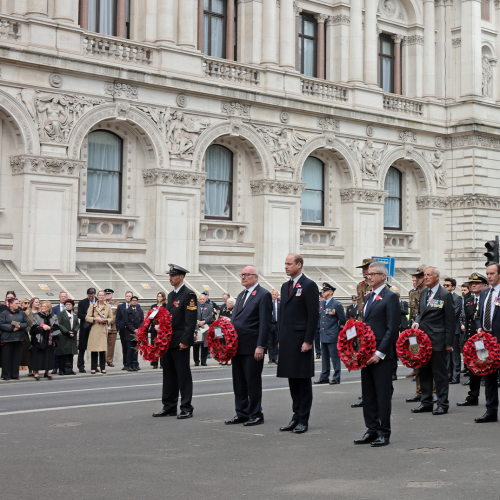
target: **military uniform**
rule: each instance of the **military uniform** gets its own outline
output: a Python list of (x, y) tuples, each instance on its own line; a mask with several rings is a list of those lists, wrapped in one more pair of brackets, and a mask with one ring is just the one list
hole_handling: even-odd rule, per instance
[[(177, 290), (169, 293), (166, 306), (172, 317), (172, 335), (168, 351), (162, 356), (163, 378), (162, 396), (163, 410), (152, 415), (156, 417), (173, 416), (177, 415), (177, 406), (180, 392), (181, 399), (180, 406), (181, 412), (177, 418), (183, 419), (192, 417), (193, 409), (192, 402), (193, 385), (190, 364), (190, 348), (193, 344), (197, 318), (197, 295), (183, 283)], [(170, 264), (170, 275), (184, 275), (189, 272), (178, 265)], [(180, 344), (187, 345), (187, 348), (180, 349)]]
[[(359, 313), (357, 303), (356, 304), (356, 305), (352, 304), (347, 307), (346, 310), (346, 319), (348, 320), (352, 318), (355, 320), (359, 320)], [(357, 295), (352, 295), (352, 297), (351, 297), (353, 301), (357, 301), (358, 297)]]

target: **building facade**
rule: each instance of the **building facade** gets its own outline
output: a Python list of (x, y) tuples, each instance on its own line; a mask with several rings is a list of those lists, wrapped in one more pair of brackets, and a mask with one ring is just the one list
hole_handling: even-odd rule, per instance
[(472, 269), (483, 267), (484, 242), (500, 231), (500, 144), (499, 131), (500, 73), (496, 63), (500, 45), (500, 1), (481, 0), (172, 0), (0, 0), (0, 115), (1, 153), (0, 176), (0, 259), (12, 262), (21, 274), (43, 275), (75, 272), (76, 262), (109, 262), (143, 264), (156, 274), (165, 273), (168, 262), (176, 262), (197, 273), (202, 265), (257, 265), (265, 275), (283, 274), (284, 258), (288, 252), (301, 252), (309, 265), (343, 269), (352, 274), (363, 258), (376, 255), (396, 257), (396, 267), (410, 269), (423, 262), (436, 265), (457, 278), (468, 276)]

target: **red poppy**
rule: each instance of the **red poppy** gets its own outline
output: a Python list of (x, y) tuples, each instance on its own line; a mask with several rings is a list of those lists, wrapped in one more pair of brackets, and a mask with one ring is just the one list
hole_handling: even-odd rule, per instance
[(382, 297), (379, 295), (378, 294), (375, 298), (375, 300), (382, 300)]
[(300, 283), (297, 283), (296, 288), (300, 288), (301, 287)]
[(254, 297), (256, 295), (256, 291), (253, 291), (252, 294)]
[(174, 301), (174, 303), (173, 303), (175, 307), (178, 307), (179, 303), (178, 301)]
[[(351, 317), (339, 334), (337, 346), (340, 358), (350, 372), (366, 367), (366, 362), (375, 354), (376, 348), (376, 339), (370, 327), (361, 321), (356, 321)], [(359, 348), (357, 352), (354, 349), (354, 337), (347, 340), (347, 331), (354, 327), (355, 328), (359, 344)]]
[[(429, 362), (432, 354), (432, 344), (427, 334), (421, 330), (417, 329), (408, 329), (402, 332), (396, 343), (396, 352), (403, 365), (409, 368), (416, 369), (421, 367)], [(411, 344), (409, 339), (412, 335), (416, 337), (416, 344)], [(411, 345), (419, 346), (412, 350)]]
[[(236, 354), (238, 346), (238, 337), (235, 329), (230, 320), (225, 317), (221, 317), (211, 325), (207, 333), (207, 340), (206, 338), (207, 345), (211, 352), (213, 357), (219, 362), (229, 362)], [(214, 328), (220, 328), (225, 342), (221, 345), (221, 338), (215, 336)]]
[[(152, 362), (158, 361), (163, 355), (168, 350), (172, 334), (172, 321), (170, 313), (165, 308), (161, 307), (157, 309), (155, 308), (149, 311), (142, 325), (136, 332), (137, 345), (137, 349), (142, 355), (145, 360)], [(149, 325), (151, 321), (150, 316), (156, 309), (158, 311), (154, 319), (158, 321), (159, 329), (153, 345), (148, 343), (148, 337), (147, 333)]]
[[(488, 375), (497, 371), (500, 367), (500, 347), (496, 338), (492, 335), (483, 331), (482, 333), (478, 333), (469, 338), (463, 348), (463, 352), (464, 362), (467, 366), (474, 374), (479, 376), (484, 375)], [(488, 355), (485, 359), (481, 360), (478, 356), (475, 342), (479, 341), (482, 341)]]

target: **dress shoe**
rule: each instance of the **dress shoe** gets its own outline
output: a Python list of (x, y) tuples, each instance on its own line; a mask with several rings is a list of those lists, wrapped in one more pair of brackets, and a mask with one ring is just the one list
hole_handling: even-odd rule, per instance
[(351, 403), (351, 408), (362, 408), (363, 406), (363, 402), (361, 399), (359, 402), (352, 404)]
[(308, 428), (308, 425), (306, 424), (302, 424), (298, 423), (292, 432), (298, 434), (304, 433), (307, 432)]
[(410, 409), (412, 413), (417, 413), (432, 412), (433, 410), (433, 405), (426, 405), (420, 404), (418, 407)]
[(177, 419), (185, 419), (192, 418), (193, 416), (193, 411), (189, 411), (183, 410), (177, 417)]
[(415, 402), (419, 402), (421, 400), (421, 396), (420, 396), (416, 394), (415, 395), (411, 397), (406, 399), (406, 402), (411, 403)]
[(472, 401), (465, 399), (467, 400), (465, 400), (461, 402), (457, 402), (456, 405), (459, 406), (478, 406), (478, 401)]
[(201, 363), (201, 366), (207, 366), (207, 363)]
[(389, 437), (379, 436), (378, 438), (374, 440), (371, 444), (372, 447), (380, 447), (385, 446), (390, 444), (390, 440)]
[(354, 440), (354, 444), (357, 445), (365, 444), (369, 444), (375, 440), (377, 439), (377, 434), (366, 432), (362, 438)]
[(199, 366), (199, 362), (195, 362), (194, 366)]
[(12, 380), (19, 380), (19, 377), (12, 377)]
[(470, 384), (470, 379), (462, 383), (463, 386), (469, 386)]
[(477, 423), (498, 422), (498, 418), (497, 413), (491, 413), (486, 412), (482, 417), (475, 418), (474, 421)]
[(450, 386), (452, 384), (459, 384), (460, 382), (460, 378), (454, 378), (449, 382)]
[(231, 425), (244, 423), (250, 420), (248, 419), (250, 418), (235, 416), (230, 420), (226, 420), (225, 423), (227, 425)]
[(329, 380), (327, 379), (323, 380), (319, 380), (312, 382), (316, 385), (323, 384), (328, 384), (329, 382)]
[(58, 375), (62, 376), (66, 374), (61, 370), (59, 370)]
[(133, 371), (138, 371), (141, 369), (139, 367), (135, 367), (134, 366)]
[(279, 431), (292, 431), (297, 427), (298, 423), (298, 421), (292, 419), (288, 425), (283, 427), (280, 427)]
[(254, 426), (259, 425), (264, 423), (264, 416), (260, 417), (251, 418), (243, 424), (245, 425), (243, 426)]
[(115, 366), (113, 362), (109, 362), (108, 365), (108, 366), (113, 367)]
[(2, 377), (2, 380), (7, 381), (11, 380), (11, 378), (9, 377)]
[(69, 373), (69, 375), (76, 375), (76, 373), (72, 370), (70, 370)]
[(128, 367), (127, 369), (126, 367), (126, 371), (130, 372), (134, 372), (135, 371), (132, 367)]
[(334, 380), (332, 380), (329, 385), (336, 385), (340, 384), (340, 381)]
[(432, 411), (433, 415), (443, 415), (448, 413), (448, 409), (441, 406), (437, 406), (436, 409), (435, 409)]
[(321, 355), (317, 354), (316, 357), (316, 359), (321, 359)]
[(136, 371), (140, 371), (141, 370), (140, 366), (137, 366), (136, 369)]
[(122, 371), (126, 371), (127, 369), (127, 368), (125, 365), (122, 369)]
[(157, 366), (153, 365), (152, 368), (154, 369), (158, 369), (158, 366), (156, 365)]
[(79, 373), (86, 373), (86, 370), (84, 368), (80, 368), (79, 371)]
[(158, 412), (153, 413), (152, 417), (164, 417), (177, 416), (177, 412), (175, 411), (169, 411), (164, 408)]

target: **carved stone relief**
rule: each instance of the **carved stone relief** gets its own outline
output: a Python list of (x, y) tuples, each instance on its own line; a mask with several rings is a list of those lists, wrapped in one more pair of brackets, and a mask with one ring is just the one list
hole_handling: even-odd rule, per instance
[(427, 160), (434, 168), (434, 174), (437, 186), (440, 187), (446, 186), (446, 169), (443, 151), (438, 150), (433, 152), (427, 151), (423, 151), (424, 156)]
[(231, 116), (239, 116), (245, 118), (250, 118), (250, 106), (248, 105), (237, 102), (221, 102), (221, 110), (222, 114), (225, 114)]
[(492, 96), (493, 69), (489, 58), (485, 55), (482, 59), (482, 95), (485, 97), (491, 98)]
[(194, 187), (200, 187), (206, 177), (206, 173), (199, 173), (182, 171), (154, 169), (148, 169), (142, 171), (143, 175), (144, 183), (146, 186), (159, 185), (168, 185)]
[(294, 170), (296, 167), (296, 157), (306, 142), (306, 137), (291, 129), (266, 126), (255, 126), (256, 131), (261, 135), (275, 161), (275, 167), (278, 169), (289, 169)]
[(333, 118), (322, 118), (318, 119), (318, 127), (323, 130), (331, 130), (337, 132), (341, 131), (340, 130), (340, 122), (337, 120)]
[(409, 131), (400, 131), (399, 134), (399, 140), (403, 142), (416, 143), (417, 141), (417, 137), (416, 133)]
[(117, 82), (116, 81), (112, 83), (105, 83), (105, 94), (109, 95), (113, 97), (121, 98), (134, 99), (138, 99), (138, 87), (123, 83)]
[(362, 141), (354, 139), (347, 142), (347, 144), (356, 156), (362, 172), (363, 178), (370, 179), (377, 179), (382, 159), (387, 150), (389, 145), (385, 144), (382, 148), (375, 148), (372, 140)]
[(340, 190), (341, 203), (354, 202), (361, 202), (383, 204), (385, 199), (389, 194), (385, 191), (376, 190), (353, 188), (349, 188), (345, 189)]
[(49, 82), (51, 86), (55, 88), (59, 88), (62, 86), (63, 80), (60, 74), (56, 73), (52, 73), (49, 77)]
[(417, 209), (423, 209), (432, 208), (441, 209), (445, 209), (449, 203), (448, 198), (443, 196), (423, 196), (421, 197), (416, 197), (416, 201)]
[(267, 194), (276, 194), (285, 195), (300, 196), (305, 186), (305, 183), (295, 183), (279, 181), (263, 180), (259, 180), (255, 181), (250, 182), (251, 191), (252, 195)]
[(77, 176), (80, 170), (86, 168), (86, 162), (84, 161), (59, 159), (47, 157), (35, 157), (23, 155), (19, 156), (11, 156), (10, 161), (13, 174), (29, 173), (30, 174), (43, 174), (60, 175)]

